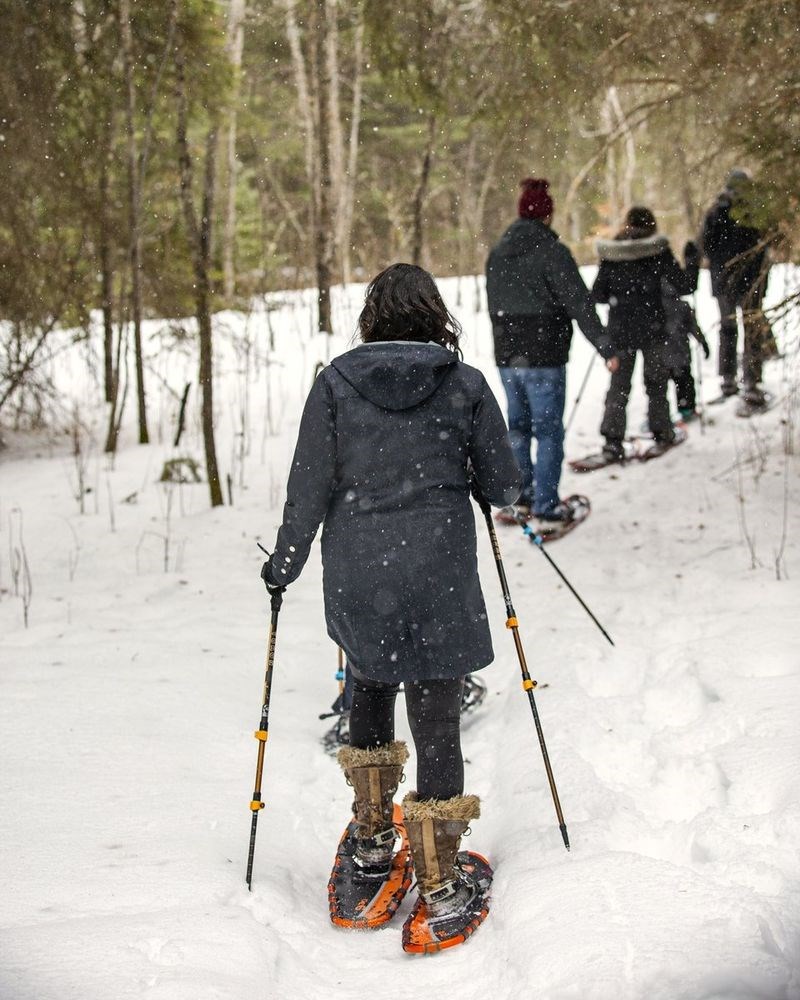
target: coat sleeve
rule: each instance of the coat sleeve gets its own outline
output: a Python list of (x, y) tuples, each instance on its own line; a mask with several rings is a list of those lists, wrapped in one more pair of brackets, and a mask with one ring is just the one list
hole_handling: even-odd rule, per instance
[(598, 270), (591, 292), (591, 297), (594, 303), (608, 303), (610, 294), (608, 286), (608, 270), (605, 261), (601, 261)]
[(567, 247), (558, 243), (552, 256), (548, 261), (546, 275), (549, 286), (571, 319), (577, 322), (582, 332), (604, 359), (612, 357), (614, 352), (609, 338), (597, 314), (594, 304), (574, 259)]
[(287, 486), (287, 496), (281, 525), (270, 562), (270, 576), (275, 583), (286, 585), (294, 581), (300, 574), (307, 560), (312, 542), (326, 513), (335, 487), (336, 477), (336, 442), (335, 409), (331, 393), (325, 377), (321, 373), (317, 378), (308, 396), (302, 416)]
[(472, 430), (468, 450), (469, 458), (477, 485), (483, 495), (492, 505), (500, 507), (514, 503), (520, 495), (522, 483), (520, 471), (512, 450), (504, 418), (494, 395), (481, 375), (481, 395), (474, 408)]
[(699, 267), (699, 260), (687, 261), (686, 269), (682, 269), (675, 258), (669, 250), (664, 250), (662, 276), (675, 290), (681, 296), (693, 293), (697, 287)]
[(719, 246), (719, 233), (720, 229), (719, 222), (719, 212), (716, 206), (707, 212), (704, 219), (702, 231), (700, 239), (702, 253), (708, 258), (715, 254)]

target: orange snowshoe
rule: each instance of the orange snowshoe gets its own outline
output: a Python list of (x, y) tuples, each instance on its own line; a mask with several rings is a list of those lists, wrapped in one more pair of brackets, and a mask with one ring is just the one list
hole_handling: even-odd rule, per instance
[(488, 916), (493, 871), (486, 858), (474, 852), (457, 853), (454, 867), (456, 879), (448, 896), (441, 897), (442, 890), (434, 891), (427, 899), (419, 898), (403, 927), (402, 942), (403, 949), (410, 953), (429, 954), (463, 944)]
[[(392, 919), (411, 885), (413, 874), (413, 865), (401, 808), (396, 803), (393, 808), (393, 830), (374, 838), (377, 847), (386, 846), (387, 859), (364, 863), (357, 856), (359, 826), (355, 818), (348, 824), (341, 838), (328, 885), (330, 916), (334, 925), (355, 929), (372, 929), (380, 927)], [(390, 854), (387, 847), (393, 843), (396, 847), (399, 837), (399, 847)]]

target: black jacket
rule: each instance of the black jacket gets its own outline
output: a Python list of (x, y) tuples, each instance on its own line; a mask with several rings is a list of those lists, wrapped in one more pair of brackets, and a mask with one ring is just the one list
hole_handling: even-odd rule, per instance
[(364, 344), (335, 359), (316, 379), (304, 409), (287, 488), (287, 500), (270, 567), (272, 579), (289, 584), (302, 570), (320, 522), (324, 521), (322, 540), (323, 584), (328, 632), (362, 676), (388, 682), (458, 677), (487, 665), (494, 656), (477, 570), (475, 525), (466, 471), (470, 463), (485, 497), (498, 507), (516, 501), (521, 482), (501, 411), (482, 374), (439, 345), (408, 342)]
[(723, 191), (705, 217), (702, 235), (703, 250), (709, 262), (713, 292), (715, 296), (724, 295), (739, 303), (755, 289), (758, 295), (760, 285), (767, 283), (763, 279), (766, 268), (766, 248), (755, 249), (762, 239), (762, 233), (757, 229), (737, 222), (730, 213), (735, 210), (731, 194), (727, 191)]
[(684, 272), (673, 256), (666, 238), (656, 235), (640, 239), (606, 240), (598, 241), (598, 250), (601, 260), (597, 276), (592, 289), (592, 298), (599, 303), (609, 303), (610, 309), (607, 329), (615, 348), (619, 350), (635, 350), (658, 340), (666, 341), (666, 317), (662, 297), (662, 280), (666, 280), (680, 295), (689, 294), (697, 288), (698, 262), (696, 256), (688, 261)]
[(551, 228), (535, 220), (517, 219), (506, 231), (490, 253), (486, 269), (486, 283), (489, 312), (493, 323), (496, 362), (500, 366), (555, 367), (567, 364), (572, 334), (572, 320), (577, 321), (582, 331), (605, 359), (614, 355), (571, 252)]

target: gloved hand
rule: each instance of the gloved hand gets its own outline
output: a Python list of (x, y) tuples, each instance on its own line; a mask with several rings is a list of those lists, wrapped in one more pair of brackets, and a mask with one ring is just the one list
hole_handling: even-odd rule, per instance
[(286, 585), (282, 585), (275, 582), (272, 573), (271, 562), (272, 564), (272, 556), (269, 560), (263, 563), (260, 575), (265, 585), (267, 590), (270, 595), (281, 594), (286, 591)]
[(700, 332), (697, 332), (696, 338), (703, 352), (704, 357), (707, 361), (710, 356), (710, 349), (707, 341), (704, 335)]
[(697, 244), (693, 241), (689, 240), (685, 245), (684, 250), (684, 259), (687, 264), (691, 263), (693, 264), (699, 261), (700, 257), (700, 253)]
[(489, 503), (483, 495), (472, 468), (469, 469), (469, 479), (468, 477), (470, 491), (473, 497), (483, 512), (491, 508)]

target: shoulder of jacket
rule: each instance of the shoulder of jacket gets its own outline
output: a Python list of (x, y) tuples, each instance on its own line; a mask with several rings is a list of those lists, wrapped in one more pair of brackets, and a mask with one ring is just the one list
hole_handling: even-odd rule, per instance
[(452, 376), (461, 380), (470, 388), (479, 392), (483, 391), (485, 385), (487, 385), (486, 379), (482, 371), (478, 368), (463, 361), (458, 360), (451, 368)]

